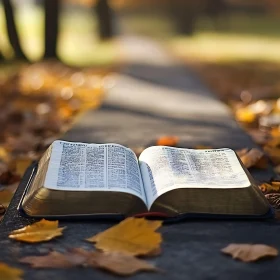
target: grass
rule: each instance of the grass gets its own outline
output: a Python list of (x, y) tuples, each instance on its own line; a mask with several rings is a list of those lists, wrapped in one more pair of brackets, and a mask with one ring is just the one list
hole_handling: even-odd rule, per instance
[[(68, 11), (64, 9), (60, 22), (60, 33), (58, 47), (58, 53), (63, 62), (71, 65), (80, 66), (88, 66), (92, 65), (103, 66), (107, 66), (116, 62), (117, 56), (116, 49), (113, 41), (110, 41), (102, 43), (98, 41), (96, 30), (96, 23), (91, 11), (86, 9), (77, 11), (74, 10)], [(42, 56), (44, 43), (43, 39), (44, 18), (43, 9), (29, 5), (23, 5), (17, 10), (16, 17), (16, 21), (20, 36), (23, 48), (27, 56), (33, 61), (39, 60)], [(8, 42), (7, 37), (2, 6), (0, 6), (0, 33), (4, 35), (0, 42), (2, 50), (7, 57), (12, 56), (11, 48)]]
[(202, 18), (197, 24), (197, 31), (194, 36), (190, 37), (178, 36), (173, 37), (169, 42), (169, 44), (176, 54), (190, 60), (194, 60), (210, 62), (241, 61), (259, 61), (280, 62), (279, 50), (280, 48), (280, 32), (278, 28), (280, 24), (280, 18), (271, 16), (256, 15), (252, 16), (244, 15), (236, 15), (230, 18), (225, 19), (221, 22), (219, 30), (214, 30), (213, 23), (206, 18)]

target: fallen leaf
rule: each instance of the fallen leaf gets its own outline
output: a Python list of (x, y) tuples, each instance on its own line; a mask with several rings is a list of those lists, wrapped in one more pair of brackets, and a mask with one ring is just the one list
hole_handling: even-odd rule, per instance
[(61, 236), (62, 232), (65, 228), (66, 227), (60, 228), (58, 228), (58, 221), (50, 221), (43, 219), (42, 220), (33, 224), (11, 232), (9, 236), (9, 238), (24, 242), (33, 243), (39, 242), (48, 241), (54, 238), (54, 237)]
[(249, 149), (247, 148), (242, 148), (244, 149), (240, 149), (235, 151), (238, 156), (241, 157), (248, 153)]
[(269, 183), (264, 183), (259, 186), (260, 190), (264, 193), (266, 194), (273, 193), (280, 193), (280, 182), (276, 181), (273, 181)]
[(178, 143), (179, 139), (178, 137), (174, 136), (164, 136), (159, 138), (158, 138), (156, 142), (156, 145), (161, 146), (171, 146), (176, 147)]
[(22, 277), (24, 273), (22, 270), (8, 266), (7, 264), (3, 263), (0, 262), (0, 279), (7, 280), (22, 280)]
[(254, 148), (249, 151), (249, 152), (239, 157), (246, 168), (255, 167), (264, 169), (267, 168), (268, 163), (263, 152), (255, 148)]
[(266, 147), (265, 145), (264, 150), (269, 156), (269, 157), (274, 164), (276, 165), (280, 164), (280, 149), (278, 148), (271, 147), (267, 146)]
[(0, 204), (0, 215), (3, 215), (5, 213), (6, 209), (4, 205)]
[(15, 193), (7, 189), (3, 189), (5, 190), (0, 191), (0, 204), (1, 204), (5, 207), (7, 207), (9, 205), (12, 198), (14, 194)]
[(21, 159), (17, 159), (15, 165), (16, 170), (16, 174), (21, 175), (19, 176), (23, 176), (26, 170), (30, 165), (32, 162), (32, 160), (28, 158), (19, 158)]
[(234, 260), (235, 259), (238, 259), (244, 262), (252, 262), (260, 259), (266, 257), (274, 257), (278, 256), (278, 251), (276, 248), (269, 246), (261, 244), (229, 244), (229, 245), (220, 251), (224, 253), (232, 256)]
[(136, 273), (140, 271), (158, 271), (158, 269), (153, 265), (143, 260), (138, 259), (133, 256), (124, 254), (116, 253), (108, 253), (94, 252), (90, 259), (91, 265), (99, 268), (104, 269), (118, 275), (124, 276), (128, 276)]
[(244, 108), (239, 108), (236, 112), (236, 119), (241, 122), (248, 123), (252, 123), (256, 120), (256, 116), (257, 117), (255, 113), (246, 107)]
[(106, 253), (95, 251), (87, 251), (80, 248), (77, 248), (63, 254), (55, 251), (48, 254), (44, 256), (31, 256), (20, 259), (20, 263), (25, 263), (30, 265), (34, 268), (67, 268), (80, 266), (97, 268), (101, 269), (106, 270), (115, 274), (119, 275), (126, 276), (134, 274), (139, 271), (159, 271), (156, 267), (143, 260), (141, 260), (129, 255), (116, 253)]
[(9, 185), (20, 181), (21, 177), (14, 173), (9, 170), (8, 170), (4, 172), (0, 175), (0, 184), (5, 185)]
[(266, 194), (265, 196), (269, 202), (272, 207), (276, 209), (280, 209), (280, 193), (269, 193), (271, 194)]
[(154, 231), (162, 225), (162, 221), (149, 221), (143, 218), (127, 218), (127, 219), (103, 232), (99, 233), (91, 238), (87, 239), (87, 241), (94, 242), (96, 248), (106, 252), (115, 252), (128, 254), (136, 256), (137, 255), (145, 255), (150, 253), (160, 247), (160, 244), (162, 240), (161, 234)]
[(87, 258), (84, 255), (75, 253), (67, 253), (63, 254), (59, 252), (55, 251), (52, 252), (51, 251), (48, 255), (42, 256), (30, 256), (19, 259), (21, 263), (26, 263), (31, 265), (32, 267), (37, 268), (68, 268), (84, 264), (85, 263)]

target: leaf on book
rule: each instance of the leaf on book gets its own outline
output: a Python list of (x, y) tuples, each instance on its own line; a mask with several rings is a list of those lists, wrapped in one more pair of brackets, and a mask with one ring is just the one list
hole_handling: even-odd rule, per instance
[(47, 221), (49, 220), (42, 219), (42, 220), (33, 224), (11, 232), (9, 236), (9, 238), (14, 239), (20, 241), (31, 243), (35, 243), (39, 242), (48, 241), (58, 236), (62, 236), (62, 231), (66, 228), (64, 227), (58, 228), (58, 221)]
[(124, 254), (116, 253), (106, 253), (95, 251), (90, 252), (80, 248), (76, 248), (64, 254), (55, 251), (48, 254), (44, 256), (32, 256), (21, 258), (19, 262), (29, 264), (35, 268), (67, 268), (80, 266), (97, 268), (111, 272), (118, 275), (126, 276), (134, 274), (139, 271), (157, 271), (158, 269), (151, 264), (143, 260), (137, 259), (136, 257)]
[(106, 252), (117, 252), (136, 256), (149, 254), (160, 247), (162, 240), (161, 234), (155, 231), (162, 225), (162, 221), (149, 221), (143, 218), (127, 218), (127, 219), (103, 232), (100, 233), (86, 240), (96, 243), (95, 246), (96, 248)]
[(269, 202), (272, 207), (279, 210), (280, 208), (280, 193), (269, 193), (271, 194), (266, 194), (265, 196)]
[(179, 138), (175, 136), (165, 136), (158, 138), (156, 142), (156, 145), (161, 146), (171, 146), (176, 147), (179, 141)]
[(278, 250), (275, 248), (267, 245), (259, 244), (229, 244), (229, 245), (220, 251), (224, 253), (232, 256), (234, 260), (235, 259), (238, 259), (244, 262), (251, 262), (256, 261), (262, 258), (269, 257), (276, 257), (278, 254)]
[(264, 193), (266, 194), (273, 193), (280, 193), (280, 182), (276, 181), (273, 181), (269, 183), (264, 183), (259, 186), (260, 190)]
[(240, 158), (242, 162), (245, 166), (247, 168), (254, 167), (263, 169), (267, 168), (268, 164), (267, 159), (262, 151), (259, 150), (255, 148), (253, 148), (248, 152), (240, 156)]
[(22, 277), (24, 273), (22, 270), (12, 267), (11, 267), (4, 263), (0, 262), (0, 279), (7, 280), (22, 280)]

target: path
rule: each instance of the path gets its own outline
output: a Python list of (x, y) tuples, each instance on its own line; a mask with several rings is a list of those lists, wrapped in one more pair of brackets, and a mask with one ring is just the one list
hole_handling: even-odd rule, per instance
[[(166, 51), (153, 42), (132, 38), (124, 38), (120, 42), (129, 63), (122, 72), (111, 78), (115, 85), (109, 91), (103, 107), (98, 112), (89, 112), (83, 116), (72, 130), (67, 133), (63, 139), (69, 140), (91, 142), (118, 142), (132, 147), (145, 146), (154, 141), (159, 135), (170, 134), (179, 136), (183, 146), (195, 146), (199, 144), (206, 144), (215, 147), (250, 147), (254, 145), (252, 141), (240, 128), (233, 119), (228, 108), (216, 99), (212, 93), (207, 89), (191, 71), (183, 67), (167, 55)], [(278, 222), (244, 221), (213, 221), (191, 220), (186, 222), (162, 227), (161, 231), (163, 235), (163, 254), (150, 261), (167, 272), (152, 274), (141, 273), (129, 279), (150, 279), (154, 280), (167, 279), (181, 280), (196, 279), (228, 279), (279, 279), (280, 269), (277, 259), (267, 262), (255, 264), (244, 264), (224, 256), (220, 253), (220, 249), (232, 242), (239, 243), (267, 243), (280, 248), (279, 227)], [(11, 230), (33, 222), (19, 215), (16, 209), (27, 179), (25, 176), (0, 227), (0, 260), (25, 270), (25, 279), (31, 280), (50, 279), (74, 280), (85, 279), (118, 279), (120, 278), (90, 269), (53, 270), (55, 269), (37, 270), (31, 269), (17, 263), (19, 256), (44, 254), (51, 249), (61, 250), (65, 248), (74, 247), (93, 248), (84, 239), (109, 227), (112, 223), (102, 221), (98, 222), (94, 221), (88, 222), (84, 221), (60, 222), (61, 226), (67, 226), (64, 236), (48, 243), (37, 245), (23, 244), (6, 239), (8, 234)], [(272, 174), (268, 172), (263, 172), (259, 179), (269, 179)]]

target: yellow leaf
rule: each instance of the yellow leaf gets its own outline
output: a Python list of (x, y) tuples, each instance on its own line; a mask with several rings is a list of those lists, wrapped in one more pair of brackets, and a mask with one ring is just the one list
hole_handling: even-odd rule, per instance
[(43, 219), (42, 220), (33, 224), (11, 232), (9, 236), (9, 238), (14, 239), (20, 241), (31, 243), (35, 243), (39, 242), (48, 241), (54, 238), (54, 237), (61, 236), (62, 232), (65, 228), (66, 227), (60, 228), (58, 228), (58, 221), (50, 221)]
[(110, 228), (109, 229), (94, 236), (86, 240), (96, 243), (95, 246), (96, 248), (106, 252), (115, 252), (127, 254), (136, 256), (137, 255), (145, 255), (150, 253), (160, 247), (160, 243), (162, 242), (162, 238), (160, 233), (154, 232), (162, 225), (162, 221), (149, 221), (143, 218), (128, 218), (119, 224)]
[(223, 253), (231, 255), (234, 259), (238, 259), (244, 262), (252, 262), (260, 259), (266, 257), (274, 257), (278, 255), (278, 251), (276, 248), (269, 246), (261, 244), (229, 244), (229, 245), (221, 250)]
[(15, 268), (9, 266), (4, 263), (1, 263), (0, 261), (0, 279), (7, 280), (22, 280), (21, 276), (25, 273), (22, 270)]
[(236, 112), (236, 117), (238, 121), (246, 123), (251, 123), (255, 121), (256, 119), (256, 114), (247, 108), (239, 108)]

